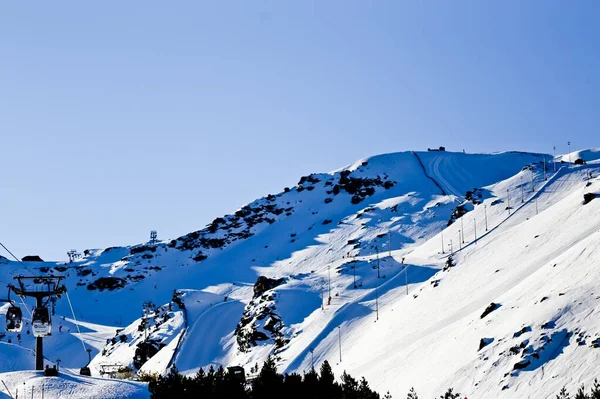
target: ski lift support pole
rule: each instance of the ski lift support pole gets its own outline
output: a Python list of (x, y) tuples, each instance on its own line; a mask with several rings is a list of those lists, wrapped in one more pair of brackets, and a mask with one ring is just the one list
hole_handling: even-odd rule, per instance
[[(18, 286), (9, 283), (9, 289), (13, 291), (16, 295), (23, 297), (32, 297), (36, 299), (36, 307), (41, 309), (44, 305), (43, 301), (44, 298), (56, 295), (59, 296), (67, 291), (65, 285), (59, 286), (63, 276), (17, 276), (13, 278), (18, 281)], [(43, 349), (43, 337), (36, 337), (36, 348), (35, 352), (36, 358), (36, 371), (43, 371), (44, 362)], [(47, 287), (47, 289), (38, 291), (29, 289), (26, 288), (24, 282), (28, 280), (33, 281), (35, 285), (36, 283)]]

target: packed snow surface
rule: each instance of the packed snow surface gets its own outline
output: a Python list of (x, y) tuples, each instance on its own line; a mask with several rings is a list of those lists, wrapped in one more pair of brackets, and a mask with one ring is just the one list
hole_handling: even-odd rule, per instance
[[(76, 371), (88, 362), (86, 349), (92, 349), (91, 378), (67, 372), (60, 378), (45, 379), (32, 371), (34, 341), (25, 326), (20, 337), (7, 331), (0, 341), (0, 377), (9, 388), (48, 383), (48, 397), (147, 397), (146, 385), (101, 377), (104, 370), (119, 369), (145, 373), (164, 373), (173, 365), (188, 375), (202, 367), (242, 365), (247, 369), (274, 354), (281, 372), (301, 372), (328, 360), (338, 376), (345, 370), (356, 376), (365, 376), (373, 388), (403, 398), (412, 386), (423, 397), (437, 397), (450, 386), (470, 398), (552, 398), (564, 384), (571, 390), (599, 376), (600, 334), (597, 253), (599, 244), (600, 171), (597, 148), (570, 153), (571, 161), (582, 158), (587, 165), (569, 164), (569, 154), (553, 159), (551, 155), (510, 152), (494, 154), (469, 154), (440, 151), (395, 153), (366, 158), (334, 172), (304, 176), (295, 186), (257, 200), (199, 230), (172, 240), (103, 249), (88, 249), (75, 262), (14, 262), (0, 259), (0, 282), (7, 284), (20, 274), (64, 275), (75, 318), (65, 298), (57, 299), (52, 336), (45, 339), (45, 355), (49, 364), (60, 358), (63, 368)], [(28, 324), (32, 303), (26, 300), (27, 310), (17, 298)]]

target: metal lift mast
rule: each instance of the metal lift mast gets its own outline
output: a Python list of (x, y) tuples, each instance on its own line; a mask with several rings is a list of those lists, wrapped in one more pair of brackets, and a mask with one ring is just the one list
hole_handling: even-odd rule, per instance
[[(40, 308), (44, 306), (44, 298), (55, 296), (60, 297), (61, 294), (66, 292), (66, 286), (59, 286), (63, 276), (18, 276), (13, 278), (18, 281), (18, 286), (11, 284), (8, 285), (9, 289), (13, 291), (17, 295), (24, 297), (31, 297), (36, 299), (36, 307)], [(43, 337), (36, 337), (36, 348), (35, 352), (36, 356), (36, 370), (44, 370), (43, 341)], [(25, 284), (26, 281), (30, 281), (34, 283), (34, 288), (27, 288)], [(39, 290), (35, 290), (35, 286), (40, 286)]]

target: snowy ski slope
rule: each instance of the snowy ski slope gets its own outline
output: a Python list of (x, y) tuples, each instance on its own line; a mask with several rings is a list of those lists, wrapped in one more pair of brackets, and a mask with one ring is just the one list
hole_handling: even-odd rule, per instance
[[(568, 165), (568, 156), (557, 156), (557, 173), (550, 155), (521, 153), (469, 154), (446, 152), (403, 152), (366, 158), (334, 172), (307, 176), (291, 189), (258, 200), (196, 232), (160, 243), (86, 251), (86, 255), (69, 265), (64, 262), (2, 262), (0, 281), (8, 284), (16, 274), (36, 272), (64, 275), (82, 332), (79, 336), (65, 299), (58, 300), (55, 321), (63, 324), (63, 333), (54, 332), (45, 342), (48, 361), (62, 359), (65, 368), (76, 370), (88, 361), (79, 337), (93, 350), (92, 368), (95, 376), (103, 364), (116, 363), (132, 367), (137, 345), (152, 338), (160, 350), (140, 368), (144, 372), (164, 372), (173, 363), (184, 373), (195, 373), (200, 367), (238, 365), (249, 367), (275, 353), (281, 371), (303, 371), (328, 359), (338, 376), (344, 370), (365, 378), (378, 390), (402, 398), (412, 385), (422, 397), (433, 397), (451, 386), (469, 397), (552, 397), (564, 384), (571, 388), (598, 377), (596, 340), (600, 338), (597, 316), (600, 289), (597, 285), (594, 250), (600, 242), (598, 216), (599, 199), (583, 205), (583, 193), (600, 193), (598, 150), (583, 150), (570, 155), (587, 160), (584, 166)], [(34, 381), (33, 368), (33, 338), (23, 333), (20, 344), (10, 332), (0, 342), (0, 354), (10, 356), (11, 361), (0, 361), (0, 378), (6, 381)], [(173, 302), (169, 317), (145, 333), (139, 330), (143, 302), (150, 300), (159, 307), (172, 301), (176, 289), (185, 309)], [(259, 275), (284, 281), (278, 286), (256, 295), (253, 287)], [(81, 398), (115, 388), (95, 377)], [(124, 382), (123, 395), (144, 398), (143, 386)], [(266, 339), (251, 343), (236, 330), (264, 332)], [(100, 289), (96, 283), (102, 276), (118, 279), (116, 289)], [(468, 213), (447, 227), (451, 214), (461, 202)], [(455, 265), (448, 271), (441, 271), (452, 248)], [(493, 301), (500, 307), (481, 320), (482, 311)], [(69, 384), (80, 386), (82, 377), (68, 377)], [(468, 191), (474, 193), (475, 203), (466, 201)], [(125, 342), (107, 343), (123, 334)]]

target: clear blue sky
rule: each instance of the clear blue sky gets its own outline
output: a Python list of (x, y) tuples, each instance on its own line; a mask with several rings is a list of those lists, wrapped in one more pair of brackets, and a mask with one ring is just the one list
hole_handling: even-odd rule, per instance
[(369, 155), (443, 145), (457, 151), (488, 152), (515, 149), (551, 153), (553, 144), (565, 153), (567, 139), (577, 148), (598, 147), (600, 108), (600, 4), (596, 1), (277, 1), (77, 1), (3, 2), (0, 9), (0, 240), (20, 256), (34, 253), (50, 259), (64, 259), (66, 250), (133, 244), (147, 240), (150, 229), (158, 229), (160, 239), (174, 237), (196, 229), (254, 199), (295, 184), (301, 175), (332, 170)]

